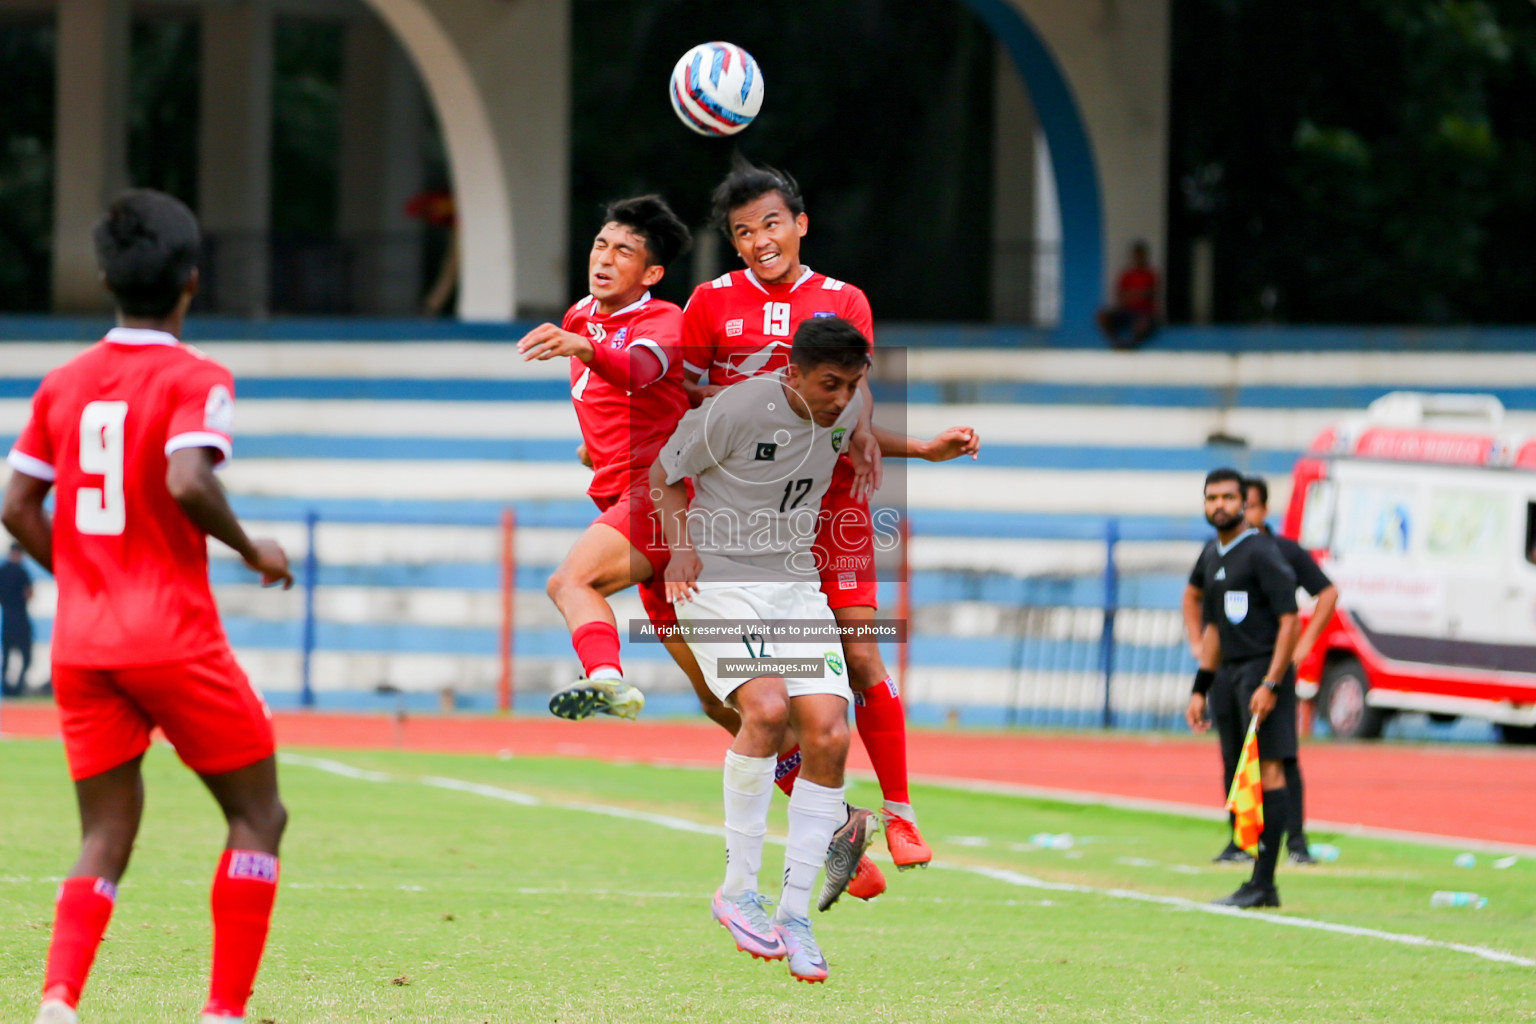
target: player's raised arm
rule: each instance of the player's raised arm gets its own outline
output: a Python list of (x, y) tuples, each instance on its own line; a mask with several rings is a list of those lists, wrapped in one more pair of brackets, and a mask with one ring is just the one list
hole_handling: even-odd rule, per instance
[(232, 509), (214, 471), (220, 452), (210, 447), (194, 447), (175, 450), (168, 459), (166, 485), (171, 495), (193, 523), (234, 550), (250, 568), (260, 574), (263, 586), (281, 584), (284, 589), (292, 587), (293, 579), (286, 555), (276, 541), (269, 539), (252, 539), (246, 533)]
[(591, 368), (593, 372), (615, 386), (628, 391), (636, 391), (653, 384), (663, 376), (664, 370), (661, 360), (649, 346), (636, 343), (618, 350), (595, 344), (592, 340), (558, 327), (551, 322), (537, 327), (518, 342), (518, 350), (526, 361), (565, 357), (576, 358)]
[(974, 460), (978, 457), (980, 442), (979, 434), (970, 426), (957, 426), (948, 428), (932, 439), (925, 441), (883, 428), (877, 425), (872, 425), (873, 432), (880, 445), (884, 457), (913, 458), (934, 462), (948, 461), (969, 454)]
[(546, 322), (536, 327), (517, 342), (517, 349), (525, 361), (541, 361), (559, 357), (573, 357), (589, 364), (593, 357), (594, 348), (590, 339), (566, 330), (552, 323)]

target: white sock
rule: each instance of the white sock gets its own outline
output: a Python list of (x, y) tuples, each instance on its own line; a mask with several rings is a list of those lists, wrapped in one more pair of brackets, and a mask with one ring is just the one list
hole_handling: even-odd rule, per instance
[(783, 888), (777, 917), (808, 918), (811, 892), (818, 873), (826, 861), (827, 851), (834, 834), (848, 819), (843, 787), (830, 788), (807, 781), (803, 776), (797, 779), (788, 807), (788, 837)]
[(910, 803), (902, 803), (886, 800), (883, 806), (886, 815), (901, 818), (915, 825), (915, 811)]
[(619, 668), (611, 666), (602, 666), (592, 671), (589, 678), (593, 680), (607, 680), (622, 681), (623, 677), (622, 671)]
[(753, 758), (728, 750), (725, 756), (723, 781), (725, 817), (727, 868), (722, 890), (726, 896), (734, 897), (745, 891), (757, 891), (773, 783), (775, 757)]

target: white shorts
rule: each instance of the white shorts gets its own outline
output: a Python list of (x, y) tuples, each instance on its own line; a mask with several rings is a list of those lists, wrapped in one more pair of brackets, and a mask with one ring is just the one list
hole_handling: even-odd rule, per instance
[[(789, 697), (823, 694), (839, 696), (852, 703), (845, 656), (839, 640), (821, 639), (808, 643), (756, 638), (739, 634), (727, 639), (688, 638), (688, 643), (712, 692), (723, 701), (752, 676), (719, 677), (720, 659), (768, 658), (818, 660), (823, 668), (821, 676), (784, 677)], [(832, 624), (836, 621), (824, 595), (813, 582), (718, 583), (700, 582), (692, 600), (675, 604), (679, 621), (685, 625), (721, 620), (774, 622), (784, 620), (810, 620)]]

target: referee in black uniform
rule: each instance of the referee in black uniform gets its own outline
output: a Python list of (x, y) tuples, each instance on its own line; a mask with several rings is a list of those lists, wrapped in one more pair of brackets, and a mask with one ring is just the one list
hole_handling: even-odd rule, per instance
[(1204, 621), (1201, 661), (1185, 716), (1195, 732), (1208, 731), (1207, 711), (1215, 720), (1230, 715), (1239, 723), (1239, 736), (1245, 734), (1251, 718), (1257, 718), (1264, 819), (1259, 851), (1251, 878), (1234, 893), (1213, 902), (1238, 907), (1280, 906), (1273, 876), (1289, 816), (1284, 761), (1297, 753), (1296, 702), (1291, 658), (1297, 639), (1296, 578), (1270, 536), (1248, 525), (1244, 517), (1245, 481), (1234, 469), (1213, 470), (1206, 478), (1204, 493), (1205, 516), (1218, 533), (1209, 557), (1202, 558)]
[[(1248, 525), (1269, 534), (1295, 575), (1300, 588), (1315, 600), (1313, 613), (1299, 639), (1292, 656), (1293, 666), (1302, 664), (1314, 648), (1337, 607), (1338, 591), (1310, 554), (1295, 541), (1272, 533), (1267, 525), (1269, 489), (1265, 479), (1252, 474), (1244, 479), (1245, 501), (1244, 512)], [(1285, 836), (1289, 862), (1298, 865), (1314, 865), (1305, 831), (1304, 785), (1297, 757), (1284, 759), (1290, 813)], [(1198, 661), (1204, 626), (1203, 605), (1203, 565), (1218, 542), (1212, 541), (1202, 551), (1183, 594), (1184, 618), (1195, 657)], [(1223, 800), (1229, 791), (1244, 736), (1242, 725), (1234, 717), (1224, 716), (1215, 720), (1223, 762)], [(1213, 859), (1217, 862), (1249, 862), (1253, 858), (1231, 842)], [(1208, 706), (1214, 706), (1215, 698), (1208, 694)]]

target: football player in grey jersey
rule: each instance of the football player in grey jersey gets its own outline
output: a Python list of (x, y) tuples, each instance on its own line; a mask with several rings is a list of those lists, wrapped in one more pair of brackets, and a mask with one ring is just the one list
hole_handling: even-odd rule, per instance
[[(871, 829), (854, 829), (851, 843), (827, 847), (851, 814), (844, 801), (844, 772), (849, 740), (847, 717), (851, 698), (842, 648), (812, 553), (820, 504), (861, 410), (859, 386), (869, 367), (869, 343), (852, 324), (839, 318), (817, 318), (799, 326), (784, 374), (754, 378), (727, 388), (684, 417), (651, 469), (652, 491), (671, 553), (665, 585), (698, 662), (716, 696), (738, 710), (743, 721), (724, 762), (727, 867), (725, 880), (713, 899), (713, 913), (742, 950), (766, 959), (788, 958), (791, 975), (806, 981), (825, 981), (828, 971), (808, 921), (810, 894), (823, 861), (828, 872), (818, 905), (824, 910), (842, 893), (872, 835)], [(779, 908), (771, 920), (757, 886), (777, 754), (790, 727), (799, 735), (803, 761), (790, 801), (786, 864)], [(685, 484), (690, 478), (696, 492), (690, 509)]]

